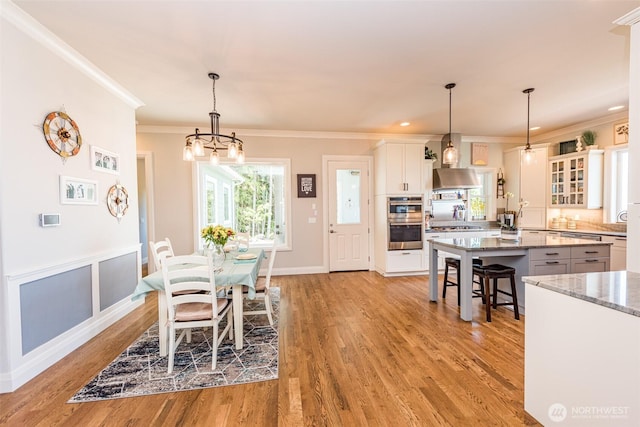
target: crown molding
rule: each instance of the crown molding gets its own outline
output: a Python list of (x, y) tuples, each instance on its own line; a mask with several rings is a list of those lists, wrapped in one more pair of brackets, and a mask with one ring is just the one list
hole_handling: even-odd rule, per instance
[(628, 111), (624, 111), (615, 113), (588, 121), (582, 122), (546, 133), (531, 138), (531, 142), (545, 142), (553, 138), (569, 133), (580, 132), (587, 128), (608, 124), (612, 124), (618, 121), (623, 120), (628, 118)]
[(58, 56), (122, 100), (134, 109), (136, 109), (145, 104), (111, 78), (69, 45), (16, 5), (11, 0), (2, 0), (0, 3), (0, 16), (8, 22), (12, 23), (15, 27)]
[[(363, 140), (391, 140), (395, 141), (429, 143), (441, 142), (443, 135), (427, 134), (400, 134), (378, 133), (338, 132), (301, 131), (285, 130), (242, 129), (235, 128), (235, 131), (239, 138), (254, 137), (291, 138), (320, 139)], [(143, 125), (137, 125), (136, 130), (139, 133), (174, 134), (184, 136), (193, 133), (193, 127), (181, 126)], [(462, 142), (508, 143), (513, 144), (522, 143), (522, 138), (512, 137), (470, 136), (462, 136)], [(229, 130), (221, 129), (223, 133)]]
[(631, 11), (619, 18), (613, 21), (614, 24), (621, 25), (626, 25), (630, 26), (640, 22), (640, 7)]

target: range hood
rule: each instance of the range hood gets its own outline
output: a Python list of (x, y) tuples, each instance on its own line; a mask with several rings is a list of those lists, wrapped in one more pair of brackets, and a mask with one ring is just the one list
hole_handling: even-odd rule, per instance
[(481, 188), (481, 183), (476, 173), (473, 169), (463, 168), (439, 168), (433, 170), (433, 191), (444, 190), (468, 189), (475, 188)]

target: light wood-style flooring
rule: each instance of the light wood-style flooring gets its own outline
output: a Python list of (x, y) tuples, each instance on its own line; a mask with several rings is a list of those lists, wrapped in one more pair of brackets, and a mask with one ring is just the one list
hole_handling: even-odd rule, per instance
[(17, 426), (394, 426), (505, 426), (538, 425), (523, 409), (524, 369), (524, 316), (516, 322), (512, 312), (503, 307), (494, 312), (492, 323), (486, 323), (480, 299), (474, 299), (474, 322), (463, 322), (459, 318), (455, 289), (448, 290), (447, 300), (434, 303), (427, 301), (427, 276), (385, 278), (373, 272), (340, 273), (272, 277), (272, 285), (281, 287), (279, 379), (260, 383), (79, 404), (66, 404), (67, 400), (91, 379), (157, 319), (155, 296), (149, 297), (144, 305), (13, 393), (0, 395), (0, 425)]

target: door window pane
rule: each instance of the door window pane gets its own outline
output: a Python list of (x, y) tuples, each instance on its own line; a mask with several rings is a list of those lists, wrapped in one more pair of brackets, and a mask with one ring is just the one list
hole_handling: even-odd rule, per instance
[(361, 221), (360, 202), (361, 184), (361, 174), (359, 170), (345, 169), (337, 169), (336, 174), (337, 216), (336, 221), (338, 225), (353, 224), (359, 224)]

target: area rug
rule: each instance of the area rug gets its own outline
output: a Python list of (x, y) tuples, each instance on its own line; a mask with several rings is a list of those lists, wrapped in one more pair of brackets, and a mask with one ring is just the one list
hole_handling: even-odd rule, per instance
[[(280, 293), (278, 288), (271, 288), (274, 326), (269, 325), (266, 315), (256, 315), (244, 316), (244, 349), (236, 350), (233, 342), (227, 338), (221, 344), (218, 350), (217, 368), (211, 371), (211, 347), (212, 331), (199, 328), (192, 329), (192, 343), (182, 342), (176, 351), (174, 369), (171, 375), (167, 373), (168, 357), (160, 357), (158, 346), (158, 326), (157, 322), (133, 343), (128, 348), (71, 398), (67, 403), (77, 403), (130, 397), (240, 384), (278, 379), (278, 325)], [(245, 311), (260, 309), (264, 302), (245, 300)]]

